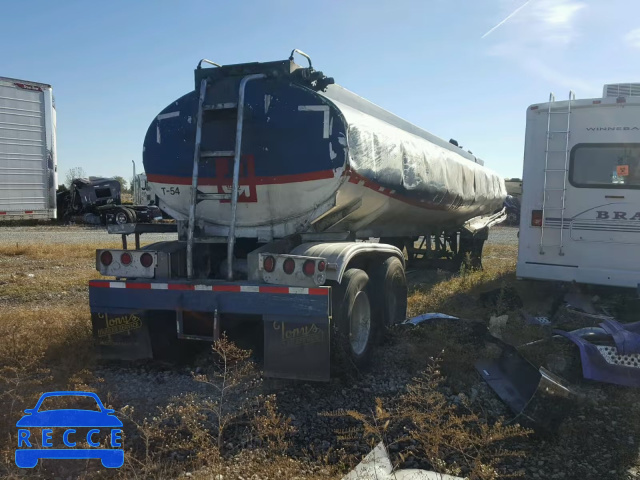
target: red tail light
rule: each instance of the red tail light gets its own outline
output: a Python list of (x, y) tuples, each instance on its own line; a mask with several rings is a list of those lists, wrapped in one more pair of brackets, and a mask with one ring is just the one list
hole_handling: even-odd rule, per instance
[(543, 219), (542, 210), (532, 210), (531, 222), (531, 226), (537, 227), (541, 227), (543, 223)]
[(303, 271), (306, 276), (313, 276), (315, 272), (315, 262), (312, 260), (307, 260), (303, 265)]
[(131, 256), (128, 252), (124, 252), (123, 254), (122, 252), (120, 259), (122, 264), (125, 265), (130, 265), (132, 261), (132, 257)]
[(319, 261), (317, 267), (319, 272), (324, 272), (326, 268), (326, 264), (325, 261), (321, 261), (323, 260)]
[(101, 262), (104, 266), (108, 266), (112, 263), (113, 259), (113, 258), (112, 254), (108, 251), (103, 251), (100, 256), (100, 260)]
[(141, 263), (143, 267), (147, 268), (151, 267), (153, 263), (153, 259), (152, 255), (148, 253), (145, 253), (141, 255), (140, 259), (140, 263)]
[(271, 256), (267, 256), (264, 260), (263, 262), (263, 266), (264, 270), (270, 273), (274, 271), (275, 269), (276, 261), (275, 263), (275, 258)]
[(283, 269), (286, 274), (291, 274), (294, 272), (295, 268), (295, 263), (293, 259), (289, 258), (285, 260), (283, 265)]

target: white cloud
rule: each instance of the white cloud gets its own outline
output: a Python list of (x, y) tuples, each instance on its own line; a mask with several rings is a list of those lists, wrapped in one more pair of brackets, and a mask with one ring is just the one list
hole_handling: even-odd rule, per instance
[[(488, 46), (487, 54), (499, 56), (517, 64), (522, 69), (536, 75), (547, 82), (568, 88), (591, 89), (590, 83), (562, 71), (568, 68), (565, 53), (569, 46), (575, 43), (580, 36), (577, 24), (578, 14), (588, 6), (579, 0), (533, 0), (516, 15), (502, 25), (491, 37), (494, 43)], [(512, 0), (503, 0), (504, 12), (512, 12), (514, 8), (522, 4), (522, 2), (516, 3)], [(640, 45), (640, 32), (637, 40)]]
[(546, 9), (541, 12), (544, 20), (549, 24), (556, 25), (569, 24), (571, 21), (573, 16), (580, 10), (586, 6), (585, 4), (573, 2), (567, 2), (563, 4), (561, 3), (547, 6)]
[(625, 39), (628, 44), (632, 47), (636, 48), (640, 48), (640, 28), (632, 30), (625, 35)]

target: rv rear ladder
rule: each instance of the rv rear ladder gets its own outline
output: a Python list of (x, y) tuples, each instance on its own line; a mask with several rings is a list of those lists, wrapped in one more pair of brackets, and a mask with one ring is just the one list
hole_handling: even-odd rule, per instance
[[(545, 156), (544, 179), (542, 210), (542, 220), (539, 250), (541, 255), (546, 253), (546, 248), (553, 247), (558, 247), (558, 255), (564, 255), (564, 233), (566, 202), (567, 178), (569, 155), (570, 124), (572, 103), (575, 99), (575, 95), (571, 90), (566, 110), (552, 111), (552, 107), (555, 102), (555, 97), (553, 93), (550, 94), (548, 111)], [(560, 212), (559, 244), (545, 244), (545, 231), (547, 224), (547, 214), (550, 210)], [(552, 125), (552, 119), (553, 115), (566, 115), (566, 129), (558, 129), (557, 125)], [(558, 204), (549, 205), (553, 192), (561, 192)], [(562, 175), (561, 188), (557, 186), (558, 175)], [(561, 145), (553, 145), (556, 149), (550, 149), (551, 143), (560, 141)], [(559, 153), (560, 159), (553, 155)], [(556, 184), (552, 183), (555, 175)], [(550, 183), (555, 186), (550, 187)]]

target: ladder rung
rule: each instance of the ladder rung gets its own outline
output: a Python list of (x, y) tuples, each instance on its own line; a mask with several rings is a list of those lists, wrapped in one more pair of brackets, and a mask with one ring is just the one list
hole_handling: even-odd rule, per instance
[(220, 104), (203, 105), (203, 110), (209, 111), (214, 110), (224, 110), (237, 109), (237, 103), (218, 103)]
[(567, 169), (546, 169), (545, 172), (567, 172)]
[(552, 134), (566, 134), (570, 132), (568, 131), (564, 131), (561, 130), (557, 131), (550, 131), (547, 133)]
[(553, 115), (562, 114), (566, 115), (570, 114), (570, 111), (550, 111), (547, 113)]
[(544, 210), (546, 211), (549, 210), (564, 210), (567, 208), (565, 207), (550, 207), (546, 206)]
[(200, 155), (200, 159), (205, 158), (226, 157), (234, 157), (234, 151), (203, 151)]
[(554, 191), (564, 191), (567, 189), (565, 188), (547, 188), (543, 191), (547, 192)]
[(567, 154), (568, 151), (566, 150), (558, 150), (560, 151), (554, 150), (547, 150), (544, 152), (549, 153), (558, 153)]

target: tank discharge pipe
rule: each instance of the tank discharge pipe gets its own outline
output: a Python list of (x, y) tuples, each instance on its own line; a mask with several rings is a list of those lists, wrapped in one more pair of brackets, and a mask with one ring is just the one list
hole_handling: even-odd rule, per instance
[(227, 251), (227, 278), (229, 281), (233, 280), (233, 260), (235, 240), (235, 233), (237, 210), (239, 187), (239, 174), (241, 153), (245, 95), (246, 84), (250, 81), (265, 78), (266, 74), (253, 74), (245, 77), (240, 81), (239, 91), (236, 133), (236, 138), (234, 156), (233, 181), (231, 203), (231, 216), (229, 228)]

